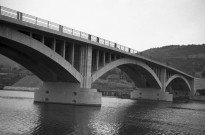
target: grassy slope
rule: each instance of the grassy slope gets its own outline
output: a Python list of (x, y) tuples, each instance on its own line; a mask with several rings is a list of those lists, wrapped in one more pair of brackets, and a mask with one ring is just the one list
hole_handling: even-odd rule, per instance
[(12, 85), (15, 87), (40, 87), (42, 85), (42, 81), (37, 77), (33, 75), (29, 75), (31, 76), (27, 76), (21, 79), (17, 82), (14, 84)]
[(12, 60), (0, 54), (0, 65), (3, 65), (5, 67), (18, 67), (19, 64), (18, 64)]

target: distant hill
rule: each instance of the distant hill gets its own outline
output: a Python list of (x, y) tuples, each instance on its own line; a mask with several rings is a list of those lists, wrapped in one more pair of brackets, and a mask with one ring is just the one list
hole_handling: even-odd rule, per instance
[(154, 48), (141, 52), (152, 57), (155, 59), (160, 61), (166, 63), (171, 66), (181, 70), (191, 75), (193, 75), (197, 77), (205, 77), (205, 44), (201, 44), (203, 45), (181, 45), (183, 46), (177, 45), (172, 45), (159, 48)]

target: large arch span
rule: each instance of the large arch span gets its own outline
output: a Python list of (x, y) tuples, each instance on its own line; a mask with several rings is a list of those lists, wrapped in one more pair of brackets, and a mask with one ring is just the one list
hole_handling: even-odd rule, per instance
[(134, 59), (128, 58), (123, 58), (114, 61), (106, 65), (94, 73), (92, 75), (92, 82), (96, 81), (99, 78), (104, 74), (112, 69), (116, 68), (117, 67), (124, 71), (124, 72), (128, 74), (129, 77), (133, 80), (137, 87), (141, 87), (141, 88), (145, 87), (160, 88), (161, 90), (162, 85), (159, 79), (155, 73), (149, 66), (142, 62)]
[(9, 28), (5, 26), (1, 25), (0, 28), (0, 53), (4, 55), (22, 65), (28, 69), (36, 75), (43, 81), (47, 81), (52, 82), (52, 81), (67, 82), (76, 82), (78, 83), (82, 81), (82, 76), (71, 64), (58, 54), (40, 42), (31, 37), (21, 33), (13, 28)]

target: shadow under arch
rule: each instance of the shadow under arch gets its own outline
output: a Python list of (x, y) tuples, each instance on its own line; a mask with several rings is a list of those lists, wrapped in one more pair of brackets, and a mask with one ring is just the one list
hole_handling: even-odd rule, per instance
[(120, 69), (126, 73), (133, 81), (137, 87), (142, 88), (160, 88), (161, 90), (162, 85), (159, 79), (152, 69), (146, 64), (140, 61), (134, 59), (128, 58), (123, 58), (114, 61), (106, 65), (102, 68), (100, 69), (96, 72), (92, 74), (92, 83), (94, 82), (104, 74), (112, 69), (116, 68), (116, 67)]
[(62, 57), (51, 49), (40, 42), (26, 35), (21, 33), (16, 30), (2, 25), (1, 27), (0, 25), (0, 53), (15, 61), (28, 69), (41, 79), (43, 81), (52, 81), (72, 82), (76, 82), (78, 83), (82, 81), (82, 75), (68, 62)]
[(165, 85), (167, 89), (169, 87), (167, 86), (173, 85), (171, 86), (175, 88), (173, 89), (182, 89), (186, 91), (190, 91), (189, 92), (191, 91), (191, 87), (188, 81), (185, 77), (184, 77), (180, 75), (176, 74), (172, 76), (171, 76), (167, 81)]

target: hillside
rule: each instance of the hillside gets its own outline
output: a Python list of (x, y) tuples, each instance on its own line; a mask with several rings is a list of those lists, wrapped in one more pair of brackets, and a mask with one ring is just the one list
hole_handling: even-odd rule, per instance
[(205, 44), (201, 44), (203, 45), (181, 45), (183, 46), (177, 45), (172, 45), (159, 48), (155, 48), (149, 49), (143, 52), (144, 53), (147, 55), (149, 55), (155, 59), (168, 64), (169, 65), (181, 70), (191, 75), (193, 75), (197, 77), (205, 77)]

